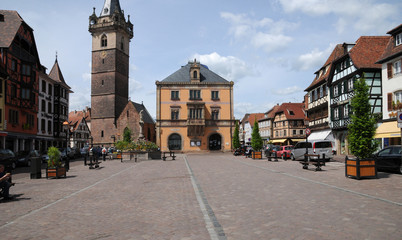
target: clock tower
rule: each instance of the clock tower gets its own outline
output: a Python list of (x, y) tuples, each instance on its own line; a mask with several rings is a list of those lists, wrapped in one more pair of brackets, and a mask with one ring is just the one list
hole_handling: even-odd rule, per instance
[(116, 121), (127, 104), (129, 100), (128, 94), (129, 90), (129, 45), (130, 41), (133, 37), (133, 25), (130, 21), (129, 14), (127, 22), (118, 0), (105, 0), (101, 13), (97, 16), (94, 8), (93, 13), (89, 18), (89, 31), (92, 36), (92, 62), (91, 85), (91, 133), (94, 145), (101, 145), (110, 146), (113, 141), (112, 136), (116, 137), (117, 131)]

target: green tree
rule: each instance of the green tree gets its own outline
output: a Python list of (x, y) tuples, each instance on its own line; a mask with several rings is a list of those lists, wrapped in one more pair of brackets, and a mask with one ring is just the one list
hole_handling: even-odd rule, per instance
[(373, 141), (376, 129), (376, 122), (375, 118), (371, 113), (371, 107), (369, 101), (369, 88), (366, 83), (363, 76), (354, 83), (355, 94), (351, 101), (352, 112), (351, 119), (351, 124), (348, 125), (348, 131), (349, 149), (351, 150), (352, 154), (361, 159), (370, 157), (376, 149), (377, 145), (375, 141)]
[(123, 141), (128, 143), (131, 142), (131, 131), (127, 126), (124, 130), (123, 137)]
[(253, 130), (252, 132), (251, 145), (255, 152), (256, 151), (260, 151), (263, 145), (263, 141), (260, 135), (259, 131), (258, 122), (256, 121), (255, 120)]
[(235, 126), (234, 135), (232, 141), (232, 146), (235, 150), (236, 149), (240, 147), (239, 132), (239, 125), (237, 121), (236, 122)]

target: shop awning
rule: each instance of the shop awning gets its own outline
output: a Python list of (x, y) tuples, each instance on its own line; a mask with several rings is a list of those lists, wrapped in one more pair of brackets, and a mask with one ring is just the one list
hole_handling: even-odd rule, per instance
[(287, 140), (288, 139), (275, 139), (271, 141), (274, 143), (281, 143)]
[(309, 141), (314, 140), (333, 140), (333, 137), (328, 135), (333, 134), (331, 134), (331, 130), (327, 129), (329, 130), (325, 130), (312, 132), (308, 138)]
[(401, 129), (397, 127), (397, 122), (395, 121), (391, 121), (393, 122), (386, 122), (381, 124), (376, 130), (375, 138), (388, 138), (401, 137)]

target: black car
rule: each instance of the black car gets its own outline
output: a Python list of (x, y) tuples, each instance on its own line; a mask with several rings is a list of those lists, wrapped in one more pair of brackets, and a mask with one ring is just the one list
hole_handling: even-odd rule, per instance
[(388, 146), (381, 150), (376, 154), (375, 153), (377, 169), (380, 170), (386, 171), (387, 170), (396, 171), (401, 174), (402, 174), (402, 163), (401, 159), (402, 155), (402, 150), (401, 145), (395, 145), (391, 146)]
[(40, 153), (36, 150), (33, 150), (29, 151), (21, 151), (16, 154), (17, 161), (17, 165), (22, 166), (31, 166), (32, 158), (39, 158), (41, 157)]
[(4, 165), (6, 171), (15, 169), (17, 164), (15, 155), (11, 150), (7, 149), (0, 149), (0, 164)]

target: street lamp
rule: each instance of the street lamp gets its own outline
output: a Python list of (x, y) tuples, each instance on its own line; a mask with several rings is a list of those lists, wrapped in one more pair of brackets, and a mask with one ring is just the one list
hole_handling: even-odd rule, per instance
[(63, 129), (65, 130), (66, 134), (66, 146), (65, 150), (66, 156), (65, 161), (65, 165), (67, 172), (69, 169), (69, 165), (68, 152), (69, 138), (68, 140), (69, 136), (69, 130), (70, 132), (69, 126), (70, 126), (68, 122), (69, 121), (65, 121), (64, 123), (63, 121)]

